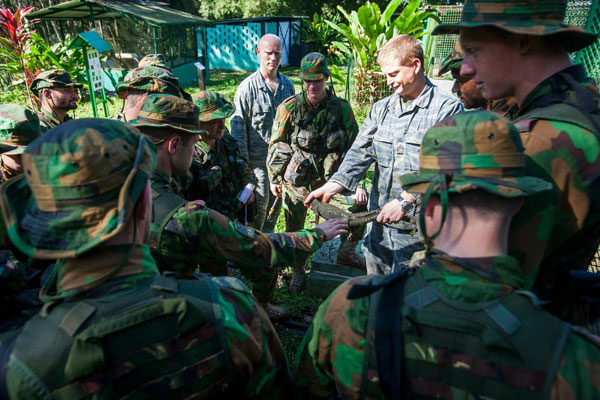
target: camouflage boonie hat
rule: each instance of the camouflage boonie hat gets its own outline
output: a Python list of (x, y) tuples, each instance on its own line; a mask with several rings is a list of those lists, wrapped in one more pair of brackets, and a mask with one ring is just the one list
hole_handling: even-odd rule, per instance
[[(168, 95), (152, 94), (145, 99), (135, 120), (130, 121), (130, 124), (137, 127), (149, 127), (171, 129), (188, 133), (195, 134), (203, 133), (206, 131), (199, 129), (199, 110), (197, 106), (191, 102), (176, 96)], [(154, 139), (160, 139), (159, 142), (171, 133), (166, 130), (164, 138), (151, 138)]]
[(180, 97), (191, 101), (191, 96), (182, 89), (179, 83), (179, 79), (169, 71), (152, 65), (147, 65), (142, 67), (138, 67), (127, 75), (123, 81), (118, 83), (115, 89), (118, 97), (123, 98), (126, 90), (135, 90), (144, 91), (150, 94), (168, 94)]
[(51, 259), (74, 258), (116, 235), (122, 231), (134, 209), (135, 204), (145, 189), (156, 162), (155, 146), (130, 125), (116, 120), (88, 118), (68, 121), (47, 132), (33, 141), (22, 155), (24, 173), (0, 185), (0, 205), (8, 234), (13, 244), (22, 252), (36, 259)]
[(36, 76), (31, 83), (29, 88), (33, 94), (37, 96), (40, 89), (46, 88), (61, 87), (68, 87), (81, 88), (84, 86), (81, 84), (73, 81), (69, 73), (63, 70), (59, 69), (55, 69), (51, 70), (45, 71)]
[(553, 35), (558, 42), (569, 52), (577, 51), (592, 44), (597, 38), (597, 34), (586, 31), (580, 27), (564, 24), (564, 20), (566, 12), (567, 0), (521, 0), (509, 1), (487, 0), (466, 0), (462, 10), (460, 23), (451, 24), (440, 24), (434, 28), (432, 35), (449, 34), (459, 33), (459, 29), (487, 26), (493, 26), (512, 33), (539, 36)]
[(460, 71), (464, 57), (464, 52), (463, 52), (459, 42), (457, 42), (454, 48), (449, 56), (443, 61), (437, 76), (441, 76), (450, 71)]
[(331, 73), (327, 66), (327, 61), (325, 56), (320, 53), (316, 52), (312, 52), (303, 57), (301, 64), (301, 80), (318, 80), (324, 78), (328, 78)]
[(219, 93), (214, 91), (203, 91), (193, 96), (193, 102), (200, 109), (199, 121), (206, 122), (213, 120), (213, 119), (226, 118), (230, 117), (235, 112), (235, 107), (232, 101)]
[(525, 159), (524, 150), (517, 128), (506, 119), (488, 111), (474, 111), (456, 114), (439, 122), (425, 133), (420, 150), (419, 172), (415, 174), (406, 174), (399, 177), (403, 189), (416, 193), (424, 193), (431, 188), (433, 193), (440, 193), (440, 185), (447, 185), (448, 193), (457, 193), (475, 189), (480, 189), (505, 197), (525, 196), (551, 189), (552, 184), (538, 178), (525, 176)]
[(143, 66), (149, 65), (161, 68), (171, 72), (171, 68), (168, 66), (167, 61), (165, 56), (161, 54), (148, 54), (141, 59), (138, 64), (138, 68), (145, 67)]
[(20, 154), (24, 152), (28, 144), (41, 135), (41, 131), (38, 116), (30, 110), (22, 106), (10, 104), (0, 105), (0, 152), (7, 154)]

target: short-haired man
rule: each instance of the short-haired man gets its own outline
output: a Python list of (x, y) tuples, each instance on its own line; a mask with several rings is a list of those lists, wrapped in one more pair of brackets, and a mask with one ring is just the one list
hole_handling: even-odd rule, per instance
[[(312, 52), (303, 57), (301, 64), (301, 75), (303, 82), (303, 89), (301, 93), (287, 99), (278, 107), (267, 160), (272, 195), (283, 198), (286, 231), (291, 232), (301, 230), (304, 226), (307, 212), (302, 195), (323, 185), (337, 170), (343, 158), (355, 139), (358, 132), (358, 127), (351, 107), (347, 101), (336, 96), (331, 89), (327, 89), (327, 80), (331, 74), (325, 56), (317, 52)], [(343, 237), (337, 256), (339, 263), (365, 270), (365, 259), (354, 251), (364, 232), (364, 226), (355, 231), (351, 232), (348, 238)], [(304, 279), (304, 266), (292, 269), (292, 279), (290, 283), (290, 291), (297, 292), (301, 290)], [(363, 188), (357, 188), (356, 209), (361, 205), (365, 208), (352, 211), (366, 211), (365, 207), (367, 194)]]
[(146, 243), (150, 233), (152, 198), (149, 178), (155, 164), (154, 146), (133, 127), (120, 121), (105, 119), (80, 119), (63, 124), (33, 141), (22, 156), (27, 173), (0, 185), (0, 205), (11, 241), (28, 256), (39, 259), (58, 259), (54, 272), (46, 281), (42, 294), (45, 307), (18, 331), (1, 336), (0, 397), (8, 399), (41, 398), (82, 398), (112, 399), (131, 397), (185, 398), (280, 398), (287, 393), (288, 369), (283, 349), (267, 316), (242, 282), (231, 278), (205, 278), (183, 281), (160, 275)]
[(270, 192), (270, 188), (266, 162), (268, 147), (276, 109), (285, 99), (295, 94), (295, 89), (290, 79), (278, 71), (282, 55), (282, 44), (280, 38), (271, 34), (265, 34), (260, 40), (256, 50), (260, 63), (258, 70), (245, 79), (237, 89), (234, 100), (236, 110), (231, 120), (231, 135), (237, 140), (242, 156), (249, 160), (249, 165), (253, 170), (257, 183), (256, 192), (257, 212), (252, 226), (256, 229), (272, 232), (278, 217), (281, 205)]
[(8, 146), (13, 147), (11, 150), (0, 153), (0, 183), (21, 174), (23, 171), (21, 154), (25, 151), (28, 144), (37, 138), (41, 134), (40, 121), (37, 115), (29, 109), (18, 105), (8, 104), (0, 105), (0, 144), (3, 148)]
[(123, 81), (119, 82), (115, 89), (118, 97), (124, 100), (121, 111), (116, 114), (113, 119), (128, 121), (135, 119), (140, 108), (145, 98), (151, 94), (168, 94), (183, 98), (187, 100), (191, 100), (191, 96), (180, 86), (178, 78), (169, 71), (160, 67), (153, 65), (150, 62), (138, 67), (126, 75)]
[[(569, 300), (574, 291), (569, 283), (568, 269), (586, 270), (597, 248), (600, 237), (600, 115), (598, 91), (592, 79), (587, 77), (582, 66), (572, 64), (569, 53), (583, 48), (595, 42), (598, 35), (564, 23), (567, 0), (544, 2), (530, 0), (499, 2), (491, 0), (468, 0), (464, 5), (460, 23), (437, 26), (433, 34), (460, 33), (460, 43), (465, 52), (460, 74), (472, 78), (486, 99), (493, 100), (508, 96), (516, 97), (518, 108), (509, 115), (520, 131), (526, 154), (531, 157), (529, 166), (536, 175), (554, 182), (556, 189), (553, 193), (535, 196), (527, 200), (511, 226), (509, 249), (523, 263), (526, 274), (526, 289), (532, 288), (544, 298), (557, 300), (555, 306), (562, 308), (573, 304)], [(571, 319), (574, 313), (566, 307), (560, 315)]]
[(328, 201), (335, 194), (347, 190), (354, 191), (372, 163), (376, 163), (372, 189), (369, 198), (369, 210), (383, 208), (376, 221), (368, 225), (363, 247), (368, 273), (391, 273), (394, 265), (399, 266), (407, 263), (415, 250), (420, 247), (418, 238), (410, 234), (414, 229), (413, 225), (406, 224), (406, 229), (391, 228), (384, 224), (399, 222), (405, 214), (414, 211), (416, 198), (406, 192), (394, 177), (399, 174), (418, 170), (419, 163), (418, 155), (422, 137), (427, 129), (442, 119), (463, 110), (461, 103), (451, 95), (439, 90), (424, 74), (423, 50), (419, 41), (407, 35), (400, 35), (393, 38), (379, 51), (378, 62), (394, 94), (374, 104), (365, 120), (357, 137), (338, 170), (326, 184), (309, 195), (306, 200), (307, 206), (314, 197)]
[(525, 158), (517, 130), (505, 119), (485, 110), (454, 115), (429, 130), (423, 138), (419, 173), (400, 176), (403, 188), (423, 196), (419, 225), (427, 251), (416, 267), (407, 268), (390, 276), (359, 277), (342, 284), (321, 306), (300, 347), (293, 376), (297, 398), (393, 399), (406, 398), (485, 398), (600, 399), (600, 387), (595, 380), (600, 362), (600, 341), (581, 327), (573, 327), (539, 308), (539, 301), (532, 293), (522, 291), (524, 274), (516, 259), (507, 255), (509, 223), (521, 205), (523, 197), (550, 190), (552, 183), (525, 175)]
[(84, 85), (73, 81), (69, 73), (60, 69), (53, 69), (41, 73), (36, 76), (31, 83), (29, 89), (40, 100), (40, 111), (38, 115), (42, 132), (46, 131), (53, 128), (62, 123), (72, 119), (68, 114), (68, 111), (77, 109), (77, 104), (81, 98), (78, 90)]
[(307, 257), (319, 248), (323, 242), (345, 232), (345, 224), (336, 220), (327, 221), (312, 229), (290, 233), (266, 235), (242, 224), (238, 221), (233, 222), (221, 214), (208, 208), (202, 200), (186, 201), (179, 194), (181, 189), (174, 177), (186, 175), (191, 165), (199, 135), (202, 131), (199, 127), (199, 108), (192, 102), (170, 95), (150, 95), (144, 102), (135, 121), (130, 122), (157, 145), (157, 169), (151, 177), (153, 200), (151, 247), (160, 270), (175, 271), (179, 278), (191, 278), (197, 270), (217, 276), (228, 276), (227, 264), (223, 260), (230, 261), (252, 280), (254, 293), (273, 319), (286, 319), (289, 315), (288, 310), (268, 304), (274, 294), (279, 266), (304, 265)]

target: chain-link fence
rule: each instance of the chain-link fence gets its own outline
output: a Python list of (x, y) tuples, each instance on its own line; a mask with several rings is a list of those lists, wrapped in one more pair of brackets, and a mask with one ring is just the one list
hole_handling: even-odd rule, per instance
[[(425, 56), (426, 62), (426, 73), (428, 76), (437, 75), (443, 61), (453, 50), (458, 39), (458, 35), (435, 35), (437, 36), (430, 36)], [(459, 23), (462, 10), (462, 6), (441, 6), (439, 7), (435, 7), (440, 23)], [(432, 20), (428, 20), (435, 25), (438, 25)], [(428, 25), (428, 32), (430, 30)]]

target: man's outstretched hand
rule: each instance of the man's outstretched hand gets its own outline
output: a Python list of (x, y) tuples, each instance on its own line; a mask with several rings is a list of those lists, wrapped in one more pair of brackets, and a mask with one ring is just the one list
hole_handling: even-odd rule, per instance
[(344, 234), (348, 232), (348, 227), (347, 223), (342, 221), (338, 219), (331, 219), (323, 222), (316, 226), (316, 228), (320, 228), (324, 232), (326, 237), (326, 241), (330, 240), (339, 235)]
[(345, 188), (341, 185), (335, 182), (327, 182), (321, 187), (311, 192), (306, 198), (304, 202), (305, 206), (309, 206), (313, 199), (319, 199), (323, 202), (328, 203), (333, 195), (342, 192)]

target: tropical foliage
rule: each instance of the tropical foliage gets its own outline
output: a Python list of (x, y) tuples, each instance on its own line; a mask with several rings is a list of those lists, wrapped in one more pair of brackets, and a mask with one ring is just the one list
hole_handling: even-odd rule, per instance
[(332, 21), (325, 22), (345, 38), (341, 41), (332, 41), (332, 45), (339, 49), (342, 53), (355, 61), (355, 76), (357, 83), (354, 96), (358, 104), (373, 104), (376, 88), (381, 87), (382, 76), (376, 61), (376, 53), (388, 40), (399, 34), (407, 34), (419, 39), (424, 33), (424, 23), (426, 19), (431, 18), (438, 19), (433, 12), (420, 9), (423, 0), (410, 0), (399, 15), (395, 16), (396, 11), (402, 4), (404, 0), (392, 0), (382, 12), (378, 5), (368, 1), (357, 10), (349, 13), (338, 5), (338, 8), (348, 23), (336, 23)]
[[(301, 28), (297, 32), (300, 36), (302, 43), (308, 45), (310, 51), (315, 51), (320, 53), (326, 55), (330, 64), (334, 64), (338, 63), (345, 57), (337, 47), (331, 45), (332, 42), (340, 41), (344, 39), (341, 33), (326, 23), (327, 17), (317, 13), (314, 13), (312, 20), (305, 18), (302, 21)], [(335, 23), (340, 23), (340, 16), (336, 13), (330, 20)]]
[(26, 7), (13, 12), (6, 8), (0, 8), (0, 68), (1, 76), (0, 85), (5, 88), (11, 88), (20, 87), (27, 93), (27, 103), (34, 108), (38, 107), (37, 100), (29, 90), (29, 85), (38, 72), (45, 69), (58, 68), (64, 69), (69, 72), (74, 79), (81, 81), (83, 78), (82, 74), (84, 70), (83, 57), (80, 50), (73, 50), (67, 49), (72, 37), (68, 34), (60, 41), (51, 46), (34, 30), (34, 24), (24, 17), (32, 11), (33, 7)]

